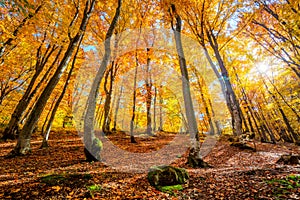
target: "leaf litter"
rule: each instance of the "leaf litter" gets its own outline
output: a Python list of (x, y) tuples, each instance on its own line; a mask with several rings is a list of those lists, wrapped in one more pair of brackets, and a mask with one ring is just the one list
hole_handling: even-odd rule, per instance
[[(178, 156), (171, 165), (186, 168), (190, 175), (189, 181), (181, 187), (184, 189), (170, 193), (158, 191), (148, 183), (146, 172), (127, 172), (116, 169), (101, 162), (87, 163), (84, 158), (82, 141), (75, 131), (65, 131), (63, 132), (52, 132), (49, 142), (50, 147), (46, 149), (39, 149), (41, 142), (41, 137), (37, 135), (32, 138), (32, 151), (31, 155), (8, 159), (3, 158), (14, 146), (14, 141), (0, 143), (0, 199), (250, 199), (300, 199), (300, 189), (296, 182), (286, 178), (292, 176), (300, 176), (300, 165), (275, 164), (282, 154), (300, 154), (300, 148), (292, 144), (277, 144), (257, 143), (257, 151), (243, 150), (230, 146), (227, 141), (218, 141), (203, 159), (214, 167), (209, 169), (193, 169), (186, 165), (187, 152)], [(116, 145), (128, 151), (139, 153), (149, 152), (161, 148), (172, 140), (174, 136), (162, 133), (155, 137), (143, 137), (137, 138), (138, 144), (130, 144), (128, 138), (124, 135), (113, 135), (107, 137)], [(119, 156), (112, 153), (110, 157)]]

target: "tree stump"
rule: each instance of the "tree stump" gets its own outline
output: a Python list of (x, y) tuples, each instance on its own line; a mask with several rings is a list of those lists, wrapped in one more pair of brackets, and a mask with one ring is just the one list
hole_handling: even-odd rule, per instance
[(187, 164), (193, 168), (212, 168), (212, 166), (210, 165), (201, 158), (199, 158), (198, 154), (194, 149), (190, 149), (190, 152), (189, 152)]

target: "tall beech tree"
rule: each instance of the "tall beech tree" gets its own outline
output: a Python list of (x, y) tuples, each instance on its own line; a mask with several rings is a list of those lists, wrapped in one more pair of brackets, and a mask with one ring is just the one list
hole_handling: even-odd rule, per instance
[(106, 32), (104, 44), (105, 51), (101, 63), (99, 70), (98, 70), (94, 80), (88, 97), (87, 104), (87, 108), (84, 119), (84, 140), (85, 148), (84, 150), (87, 161), (100, 161), (100, 152), (99, 139), (97, 139), (94, 132), (96, 101), (99, 91), (99, 87), (104, 74), (110, 60), (111, 54), (111, 38), (114, 32), (114, 30), (117, 25), (118, 19), (120, 15), (121, 10), (122, 0), (118, 0), (118, 4), (113, 18), (110, 24), (108, 31)]
[(230, 112), (232, 120), (232, 126), (234, 135), (240, 135), (243, 133), (242, 124), (243, 114), (240, 108), (239, 102), (237, 98), (230, 79), (230, 75), (224, 59), (224, 49), (229, 42), (240, 32), (240, 29), (236, 30), (228, 36), (229, 30), (226, 29), (228, 20), (231, 20), (237, 11), (240, 5), (231, 0), (213, 1), (205, 1), (207, 0), (192, 2), (187, 2), (183, 0), (176, 1), (177, 6), (182, 6), (179, 12), (179, 14), (187, 24), (191, 34), (195, 37), (203, 49), (206, 56), (221, 85), (226, 101), (228, 109)]
[[(81, 24), (79, 28), (73, 37), (69, 31), (68, 38), (69, 38), (68, 45), (60, 62), (54, 73), (44, 89), (32, 110), (32, 111), (25, 123), (19, 135), (16, 146), (13, 149), (8, 156), (24, 155), (31, 151), (30, 142), (32, 132), (51, 94), (61, 77), (67, 66), (75, 48), (80, 44), (81, 39), (83, 36), (85, 31), (96, 0), (87, 0), (85, 3), (82, 19), (78, 22)], [(77, 22), (79, 13), (80, 5), (75, 4), (76, 8), (76, 12), (74, 17), (70, 23), (70, 28), (75, 23), (79, 23)]]
[(190, 164), (194, 167), (204, 167), (207, 165), (202, 159), (200, 153), (200, 145), (198, 129), (192, 100), (191, 96), (190, 87), (189, 76), (188, 74), (186, 61), (183, 49), (181, 37), (182, 26), (182, 22), (181, 18), (177, 12), (175, 4), (171, 4), (170, 12), (171, 18), (171, 27), (174, 33), (175, 40), (178, 59), (181, 73), (182, 87), (186, 115), (187, 119), (188, 127), (188, 131), (190, 135), (191, 145), (188, 159)]

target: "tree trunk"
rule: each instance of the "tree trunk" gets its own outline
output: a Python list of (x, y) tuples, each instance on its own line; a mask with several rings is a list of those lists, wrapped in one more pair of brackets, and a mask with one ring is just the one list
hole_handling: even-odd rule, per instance
[(266, 118), (263, 113), (263, 111), (260, 105), (258, 103), (258, 107), (261, 114), (261, 120), (262, 118), (261, 126), (263, 130), (262, 131), (263, 137), (265, 142), (268, 141), (267, 138), (266, 133), (268, 133), (270, 137), (271, 142), (273, 143), (277, 142), (276, 141), (273, 135), (272, 129), (271, 129), (269, 124)]
[(155, 133), (156, 129), (156, 108), (157, 94), (157, 89), (158, 88), (154, 87), (154, 93), (153, 108), (153, 130)]
[(223, 61), (220, 54), (215, 37), (212, 33), (207, 30), (206, 31), (208, 35), (209, 41), (209, 42), (213, 49), (218, 62), (219, 66), (221, 70), (222, 78), (224, 81), (226, 89), (225, 95), (229, 105), (229, 109), (232, 117), (232, 121), (233, 131), (234, 135), (241, 135), (242, 133), (242, 115), (243, 115), (240, 108), (239, 102), (238, 102), (235, 94), (230, 81), (227, 69), (226, 69)]
[(16, 145), (14, 149), (10, 152), (9, 156), (24, 155), (31, 151), (30, 144), (31, 135), (34, 128), (52, 92), (59, 81), (62, 75), (65, 70), (75, 48), (79, 43), (79, 42), (83, 36), (95, 2), (94, 0), (87, 0), (86, 3), (83, 18), (81, 22), (80, 28), (76, 35), (72, 38), (70, 37), (69, 45), (62, 59), (55, 72), (46, 86), (37, 102), (32, 110), (32, 111), (25, 124), (24, 125), (19, 137)]
[(158, 131), (162, 132), (164, 131), (163, 128), (163, 118), (162, 107), (163, 103), (162, 90), (162, 86), (160, 86), (159, 95), (159, 126)]
[(77, 55), (79, 51), (80, 47), (83, 37), (81, 37), (79, 42), (73, 59), (72, 64), (70, 69), (65, 83), (62, 91), (55, 104), (53, 109), (52, 110), (51, 115), (48, 121), (45, 131), (43, 129), (43, 139), (41, 147), (42, 148), (48, 147), (48, 140), (51, 129), (54, 119), (55, 115), (62, 100), (64, 96), (70, 81), (75, 66)]
[[(111, 66), (111, 67), (107, 72), (105, 76), (104, 89), (106, 96), (104, 107), (104, 120), (102, 128), (102, 131), (105, 133), (109, 133), (110, 131), (110, 124), (111, 120), (110, 115), (113, 114), (109, 111), (111, 111), (111, 102), (113, 90), (113, 86), (116, 75), (119, 67), (117, 61), (115, 60), (117, 55), (116, 56), (118, 49), (118, 37), (116, 37), (115, 40), (114, 45), (113, 60)], [(107, 88), (108, 80), (108, 76), (109, 78), (109, 88)]]
[(190, 85), (186, 62), (181, 39), (181, 28), (182, 24), (181, 17), (177, 14), (176, 8), (174, 4), (170, 5), (172, 10), (171, 14), (175, 19), (175, 27), (172, 19), (171, 23), (174, 34), (176, 45), (177, 54), (179, 61), (180, 68), (182, 77), (182, 87), (184, 100), (185, 110), (187, 118), (188, 124), (188, 130), (190, 135), (191, 145), (189, 155), (189, 164), (195, 167), (203, 167), (203, 161), (200, 154), (200, 143), (199, 139), (197, 123), (193, 106), (190, 89)]
[(194, 73), (196, 77), (198, 86), (200, 91), (199, 91), (201, 96), (201, 100), (205, 109), (205, 113), (208, 119), (209, 127), (209, 131), (210, 135), (214, 135), (215, 133), (215, 131), (212, 118), (210, 111), (209, 113), (209, 108), (207, 104), (206, 100), (204, 96), (204, 89), (203, 91), (204, 84), (200, 84), (204, 82), (203, 80), (201, 81), (200, 82), (199, 74), (196, 69), (192, 69), (194, 70)]
[(286, 105), (288, 106), (297, 118), (297, 121), (300, 122), (300, 118), (299, 111), (294, 108), (289, 104), (285, 98), (278, 89), (275, 84), (271, 81), (269, 77), (267, 76), (268, 79), (271, 84), (275, 90), (277, 94), (278, 94), (285, 104)]
[(130, 123), (130, 139), (131, 143), (136, 143), (134, 136), (134, 124), (136, 113), (136, 90), (137, 80), (138, 64), (139, 66), (138, 60), (137, 53), (136, 51), (135, 58), (136, 63), (134, 77), (133, 95), (133, 100), (132, 113), (132, 117)]
[(293, 143), (294, 142), (298, 143), (299, 141), (298, 135), (295, 133), (290, 123), (281, 106), (277, 98), (269, 89), (265, 81), (263, 79), (263, 82), (268, 92), (271, 96), (275, 102), (281, 115), (286, 126), (288, 131), (291, 135), (293, 139)]
[(147, 56), (146, 73), (146, 81), (145, 79), (146, 85), (146, 101), (147, 119), (147, 126), (146, 133), (150, 136), (154, 135), (153, 134), (152, 129), (151, 115), (151, 111), (152, 93), (151, 95), (152, 89), (152, 84), (150, 68), (150, 59), (149, 54), (150, 50), (151, 49), (147, 48)]
[(45, 142), (44, 139), (46, 137), (44, 137), (47, 127), (48, 122), (51, 118), (51, 114), (55, 105), (56, 100), (57, 102), (57, 96), (59, 95), (56, 95), (54, 99), (48, 112), (42, 127), (41, 130), (41, 134), (43, 137), (43, 139), (42, 144), (40, 148), (44, 148), (48, 147), (47, 140), (48, 140), (48, 136), (47, 139)]
[(120, 105), (121, 96), (123, 95), (123, 84), (120, 89), (120, 90), (116, 104), (116, 106), (114, 114), (114, 120), (113, 131), (116, 131), (117, 129), (117, 121), (118, 113)]
[[(108, 134), (110, 130), (109, 129), (109, 115), (111, 104), (112, 93), (113, 75), (112, 77), (113, 71), (113, 66), (114, 64), (112, 63), (111, 69), (108, 70), (105, 76), (105, 81), (104, 85), (105, 91), (106, 96), (104, 106), (104, 112), (102, 130), (105, 134)], [(110, 82), (109, 89), (107, 88), (108, 78), (109, 74), (110, 76)]]
[[(94, 127), (96, 103), (96, 99), (98, 95), (99, 91), (99, 86), (103, 77), (111, 56), (111, 49), (110, 45), (111, 39), (119, 17), (121, 8), (122, 1), (118, 0), (118, 6), (116, 10), (115, 14), (111, 23), (105, 37), (105, 50), (103, 58), (99, 69), (93, 82), (91, 90), (89, 94), (87, 104), (87, 108), (84, 119), (84, 139), (85, 149), (84, 151), (87, 161), (100, 161), (100, 148), (95, 141), (97, 141), (94, 131)], [(94, 5), (94, 0), (93, 3)]]
[(10, 120), (2, 138), (3, 140), (10, 139), (16, 139), (16, 138), (18, 134), (18, 127), (20, 123), (22, 117), (30, 102), (40, 87), (46, 80), (46, 78), (50, 72), (55, 63), (58, 59), (61, 53), (62, 49), (61, 47), (60, 49), (54, 60), (41, 80), (34, 89), (32, 89), (37, 80), (38, 76), (40, 75), (46, 64), (50, 56), (54, 53), (57, 48), (57, 46), (49, 47), (51, 46), (48, 47), (43, 58), (41, 55), (41, 46), (45, 43), (43, 42), (38, 49), (37, 52), (38, 57), (37, 58), (37, 62), (35, 68), (35, 72), (24, 94), (18, 103), (14, 110)]

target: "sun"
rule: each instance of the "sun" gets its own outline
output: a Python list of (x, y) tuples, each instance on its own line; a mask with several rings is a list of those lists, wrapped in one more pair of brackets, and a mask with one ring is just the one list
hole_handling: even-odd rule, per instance
[(264, 74), (272, 73), (273, 71), (273, 66), (269, 64), (271, 63), (262, 62), (258, 63), (257, 62), (256, 69), (257, 69), (259, 73)]
[(280, 69), (278, 65), (277, 64), (272, 62), (273, 61), (264, 61), (260, 62), (254, 63), (253, 67), (250, 70), (248, 74), (248, 76), (253, 78), (259, 76), (271, 76), (278, 75), (280, 73)]

